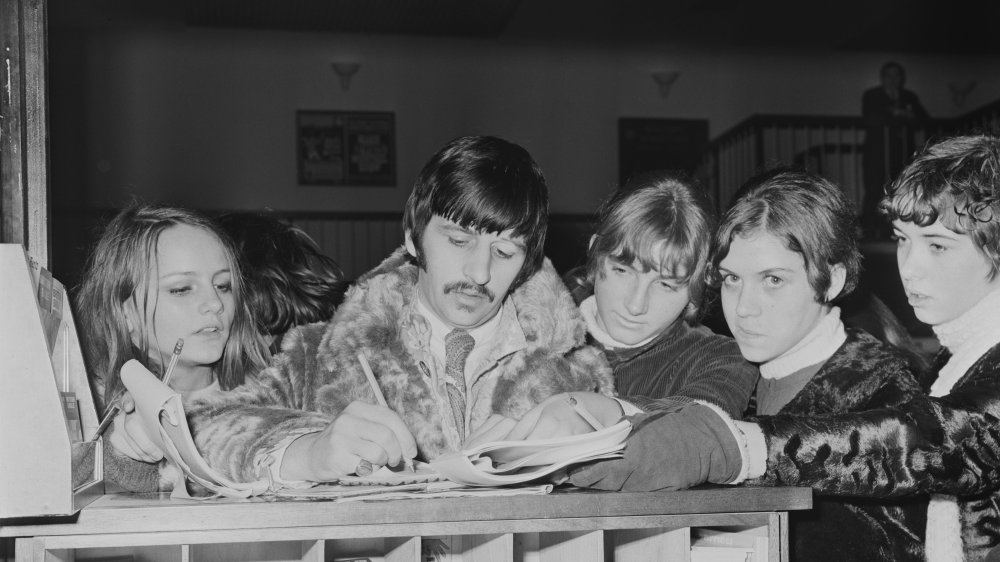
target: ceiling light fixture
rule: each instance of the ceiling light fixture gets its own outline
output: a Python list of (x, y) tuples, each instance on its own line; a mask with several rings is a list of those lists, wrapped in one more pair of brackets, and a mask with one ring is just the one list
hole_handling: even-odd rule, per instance
[(345, 91), (349, 90), (352, 77), (359, 71), (361, 65), (357, 62), (342, 61), (338, 62), (333, 62), (331, 65), (333, 69), (339, 77), (341, 88)]
[(658, 86), (661, 97), (666, 98), (669, 96), (672, 87), (680, 75), (680, 71), (658, 71), (652, 73), (651, 76)]

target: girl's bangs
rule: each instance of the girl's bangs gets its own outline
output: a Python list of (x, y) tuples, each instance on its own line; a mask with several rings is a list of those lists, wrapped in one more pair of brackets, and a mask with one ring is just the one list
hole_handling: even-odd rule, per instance
[(696, 248), (686, 240), (675, 240), (677, 234), (673, 232), (674, 236), (663, 237), (661, 232), (658, 237), (652, 232), (644, 232), (624, 237), (629, 243), (624, 242), (607, 254), (613, 259), (622, 263), (631, 265), (638, 261), (642, 266), (644, 271), (658, 270), (665, 276), (685, 283), (689, 281), (691, 276), (695, 270), (699, 256)]

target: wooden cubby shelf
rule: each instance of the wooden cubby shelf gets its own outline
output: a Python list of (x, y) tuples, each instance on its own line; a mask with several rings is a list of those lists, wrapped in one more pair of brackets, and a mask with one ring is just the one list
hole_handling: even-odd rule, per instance
[(804, 488), (749, 488), (711, 487), (677, 492), (613, 493), (558, 489), (546, 495), (343, 502), (258, 499), (173, 500), (161, 495), (108, 494), (99, 498), (72, 517), (0, 524), (0, 536), (16, 539), (16, 561), (83, 562), (87, 561), (222, 562), (242, 560), (322, 562), (366, 558), (374, 562), (420, 562), (432, 540), (442, 562), (563, 562), (673, 560), (720, 560), (718, 542), (705, 547), (693, 543), (699, 529), (710, 528), (738, 538), (721, 547), (745, 553), (740, 560), (787, 560), (787, 511), (811, 508), (811, 490)]

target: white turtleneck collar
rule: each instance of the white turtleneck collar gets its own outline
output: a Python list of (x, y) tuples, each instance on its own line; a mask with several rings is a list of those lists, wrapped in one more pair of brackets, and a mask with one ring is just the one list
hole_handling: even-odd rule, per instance
[[(941, 369), (930, 391), (930, 396), (939, 397), (949, 394), (954, 386), (983, 354), (1000, 342), (1000, 290), (993, 290), (956, 319), (934, 326), (933, 330), (942, 346), (951, 351), (951, 357)], [(964, 560), (962, 556), (961, 520), (956, 496), (944, 494), (931, 494), (927, 515), (925, 560), (937, 562)]]
[(588, 331), (592, 337), (606, 348), (613, 349), (629, 349), (641, 347), (647, 344), (661, 334), (655, 334), (643, 341), (633, 344), (627, 344), (620, 342), (615, 339), (602, 328), (598, 316), (596, 301), (596, 296), (592, 295), (580, 303), (579, 308), (587, 326)]
[(819, 320), (810, 332), (805, 335), (798, 343), (777, 358), (760, 365), (760, 373), (763, 378), (774, 379), (782, 378), (809, 366), (824, 362), (836, 352), (846, 340), (846, 333), (840, 317), (840, 309), (836, 307), (831, 307), (826, 315)]
[(1000, 342), (1000, 290), (994, 290), (956, 319), (934, 326), (933, 330), (941, 345), (951, 351), (951, 357), (941, 369), (937, 380), (931, 387), (931, 396), (943, 396), (949, 393), (954, 385), (983, 354)]

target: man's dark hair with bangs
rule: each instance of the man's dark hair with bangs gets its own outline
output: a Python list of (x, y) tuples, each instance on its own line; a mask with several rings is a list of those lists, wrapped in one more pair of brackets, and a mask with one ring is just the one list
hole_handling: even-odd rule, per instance
[(845, 284), (840, 293), (829, 301), (834, 301), (851, 293), (858, 284), (861, 258), (856, 239), (856, 217), (854, 208), (840, 188), (820, 176), (801, 170), (781, 166), (750, 179), (738, 192), (736, 201), (722, 219), (713, 241), (709, 281), (716, 286), (720, 285), (719, 264), (727, 256), (734, 237), (752, 236), (759, 231), (767, 232), (783, 241), (788, 249), (803, 256), (808, 279), (819, 303), (827, 303), (826, 294), (832, 283), (832, 267), (840, 263), (845, 269)]
[(630, 266), (637, 261), (648, 271), (657, 268), (689, 287), (690, 301), (684, 312), (684, 319), (691, 324), (698, 320), (705, 288), (705, 273), (710, 239), (716, 223), (709, 202), (703, 191), (693, 182), (666, 172), (655, 172), (636, 177), (612, 195), (599, 209), (593, 242), (588, 252), (587, 269), (589, 281), (593, 282), (598, 275), (604, 275), (603, 267), (606, 259), (612, 259)]
[(419, 267), (426, 268), (422, 252), (422, 235), (432, 216), (437, 215), (478, 232), (496, 233), (512, 230), (514, 235), (524, 238), (526, 257), (521, 270), (511, 286), (513, 291), (539, 270), (544, 258), (543, 250), (548, 220), (548, 190), (541, 170), (528, 152), (520, 146), (496, 137), (484, 136), (466, 136), (453, 140), (430, 159), (419, 174), (405, 208), (403, 219), (404, 231), (409, 232), (414, 246)]
[(988, 135), (974, 135), (950, 138), (927, 147), (901, 173), (891, 186), (887, 195), (880, 204), (879, 211), (891, 221), (898, 220), (928, 227), (939, 219), (945, 227), (954, 232), (968, 235), (992, 265), (989, 279), (994, 279), (1000, 269), (1000, 138)]

